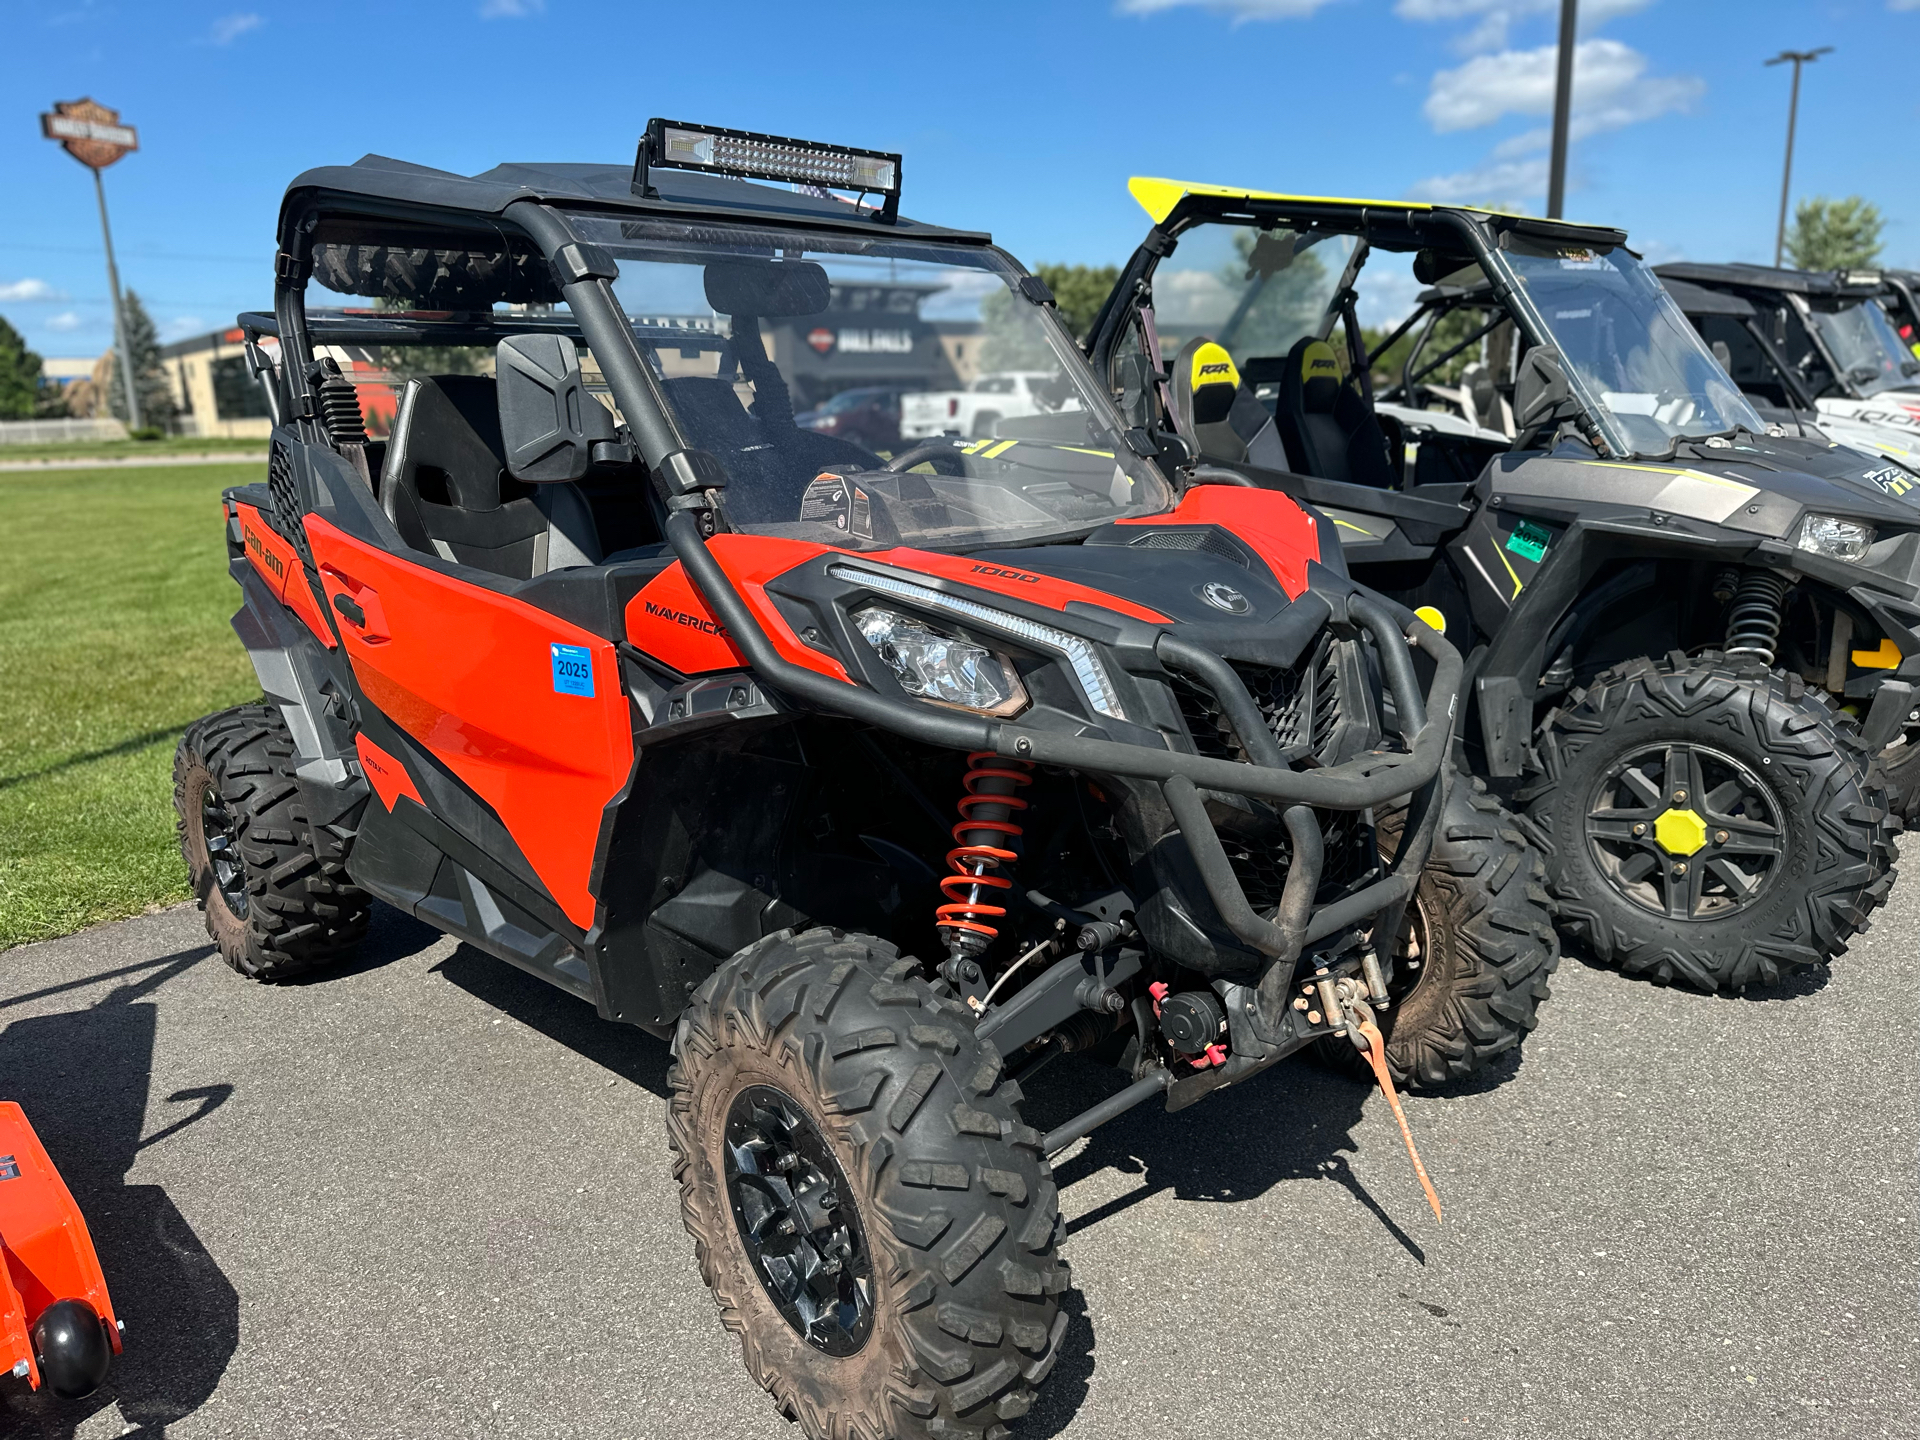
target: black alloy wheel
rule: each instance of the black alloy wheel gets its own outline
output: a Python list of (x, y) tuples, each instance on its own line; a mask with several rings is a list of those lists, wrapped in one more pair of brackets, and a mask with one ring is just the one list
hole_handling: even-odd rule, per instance
[(724, 1181), (740, 1238), (760, 1282), (783, 1317), (812, 1347), (835, 1357), (854, 1354), (865, 1344), (872, 1330), (874, 1287), (871, 1255), (842, 1170), (822, 1135), (797, 1102), (772, 1086), (756, 1085), (743, 1090), (730, 1106), (725, 1133)]
[(215, 888), (235, 918), (243, 920), (248, 916), (250, 901), (237, 849), (236, 827), (225, 803), (214, 786), (210, 783), (204, 787), (201, 805), (202, 830)]
[(1700, 744), (1676, 742), (1640, 746), (1619, 757), (1602, 775), (1587, 810), (1586, 834), (1599, 872), (1630, 902), (1653, 913), (1684, 922), (1727, 918), (1762, 900), (1784, 857), (1786, 838), (1777, 791), (1749, 766), (1718, 749)]

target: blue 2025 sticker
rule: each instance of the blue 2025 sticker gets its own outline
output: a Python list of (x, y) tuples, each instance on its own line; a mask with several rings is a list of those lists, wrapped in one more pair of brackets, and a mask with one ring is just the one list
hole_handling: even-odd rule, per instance
[(554, 643), (551, 647), (553, 689), (556, 693), (590, 698), (594, 696), (592, 657), (590, 650), (585, 647)]

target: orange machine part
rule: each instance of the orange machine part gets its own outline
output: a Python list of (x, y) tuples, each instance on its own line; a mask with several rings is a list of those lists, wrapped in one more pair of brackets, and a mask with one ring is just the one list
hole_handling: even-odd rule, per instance
[[(324, 520), (310, 515), (305, 525), (330, 603), (342, 597), (361, 611), (369, 636), (343, 620), (343, 644), (365, 697), (492, 806), (564, 913), (583, 930), (593, 923), (592, 862), (603, 810), (627, 781), (633, 761), (632, 723), (612, 643), (533, 606), (426, 568), (347, 535)], [(555, 643), (589, 651), (593, 690), (591, 697), (556, 692), (552, 653)]]
[(0, 1373), (10, 1372), (24, 1359), (33, 1388), (41, 1383), (28, 1332), (41, 1313), (57, 1300), (83, 1299), (106, 1321), (114, 1353), (121, 1352), (119, 1329), (107, 1287), (83, 1217), (18, 1103), (0, 1101), (0, 1252), (6, 1262), (0, 1273)]
[(1322, 558), (1315, 522), (1293, 499), (1276, 491), (1225, 485), (1206, 485), (1189, 490), (1173, 513), (1116, 520), (1118, 525), (1216, 524), (1243, 540), (1265, 559), (1290, 598), (1296, 598), (1307, 589), (1306, 563)]
[(328, 649), (335, 648), (337, 642), (314, 598), (312, 588), (300, 559), (292, 547), (268, 526), (255, 507), (235, 503), (233, 511), (240, 522), (243, 542), (248, 558), (277, 598), (295, 612)]
[(374, 743), (364, 733), (355, 736), (356, 748), (369, 783), (387, 810), (391, 813), (398, 798), (406, 797), (425, 808), (425, 802), (401, 761)]

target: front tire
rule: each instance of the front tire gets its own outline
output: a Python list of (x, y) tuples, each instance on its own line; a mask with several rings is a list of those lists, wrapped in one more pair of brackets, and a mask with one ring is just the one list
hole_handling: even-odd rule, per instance
[(193, 892), (223, 958), (238, 974), (264, 981), (281, 981), (351, 957), (367, 928), (370, 897), (345, 875), (347, 840), (309, 825), (294, 775), (295, 745), (277, 707), (254, 703), (205, 717), (190, 725), (177, 750), (174, 771), (178, 835)]
[(818, 930), (768, 938), (725, 963), (696, 993), (677, 1025), (668, 1130), (685, 1223), (725, 1327), (740, 1337), (746, 1369), (812, 1440), (1005, 1436), (1057, 1360), (1068, 1319), (1058, 1306), (1069, 1272), (1058, 1254), (1058, 1196), (1036, 1132), (1020, 1122), (1018, 1085), (1002, 1080), (998, 1052), (973, 1040), (970, 1013), (920, 979), (920, 966), (880, 940)]
[[(1521, 1044), (1536, 1025), (1538, 1007), (1550, 997), (1548, 982), (1560, 959), (1541, 859), (1481, 780), (1453, 776), (1431, 850), (1404, 919), (1389, 984), (1394, 1004), (1376, 1017), (1387, 1040), (1387, 1061), (1397, 1086), (1413, 1089), (1438, 1087), (1467, 1078)], [(1372, 1069), (1344, 1035), (1316, 1041), (1317, 1054), (1341, 1071), (1371, 1083)], [(1407, 811), (1403, 804), (1376, 813), (1376, 826), (1383, 859), (1396, 851)]]
[(1775, 985), (1795, 970), (1824, 963), (1843, 951), (1891, 889), (1896, 825), (1853, 720), (1798, 677), (1730, 656), (1675, 654), (1657, 662), (1640, 658), (1609, 669), (1544, 720), (1536, 743), (1546, 779), (1522, 796), (1527, 819), (1542, 849), (1562, 931), (1625, 972), (1711, 991)]

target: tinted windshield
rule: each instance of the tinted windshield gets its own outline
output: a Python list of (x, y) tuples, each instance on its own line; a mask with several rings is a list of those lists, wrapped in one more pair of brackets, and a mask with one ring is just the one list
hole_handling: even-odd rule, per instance
[[(1166, 483), (1126, 448), (1108, 402), (1094, 391), (1084, 362), (1052, 317), (1010, 287), (1019, 277), (997, 253), (983, 247), (764, 229), (576, 216), (575, 229), (613, 254), (621, 272), (613, 289), (689, 443), (716, 456), (729, 475), (724, 497), (729, 521), (738, 528), (823, 541), (963, 545), (1065, 533), (1172, 503)], [(899, 392), (903, 418), (933, 408), (934, 424), (824, 431), (795, 425), (794, 414), (824, 408), (848, 390)], [(987, 371), (1026, 377), (990, 415), (970, 415), (967, 433), (947, 429), (947, 397)]]
[(1566, 362), (1572, 380), (1607, 435), (1609, 447), (1627, 453), (1664, 453), (1677, 437), (1712, 435), (1740, 426), (1758, 433), (1763, 423), (1651, 270), (1622, 247), (1606, 253), (1576, 247), (1540, 245), (1509, 233), (1501, 252)]
[(1867, 300), (1812, 310), (1812, 320), (1848, 382), (1860, 395), (1871, 395), (1885, 390), (1912, 387), (1920, 369), (1920, 361), (1905, 347), (1877, 301)]

